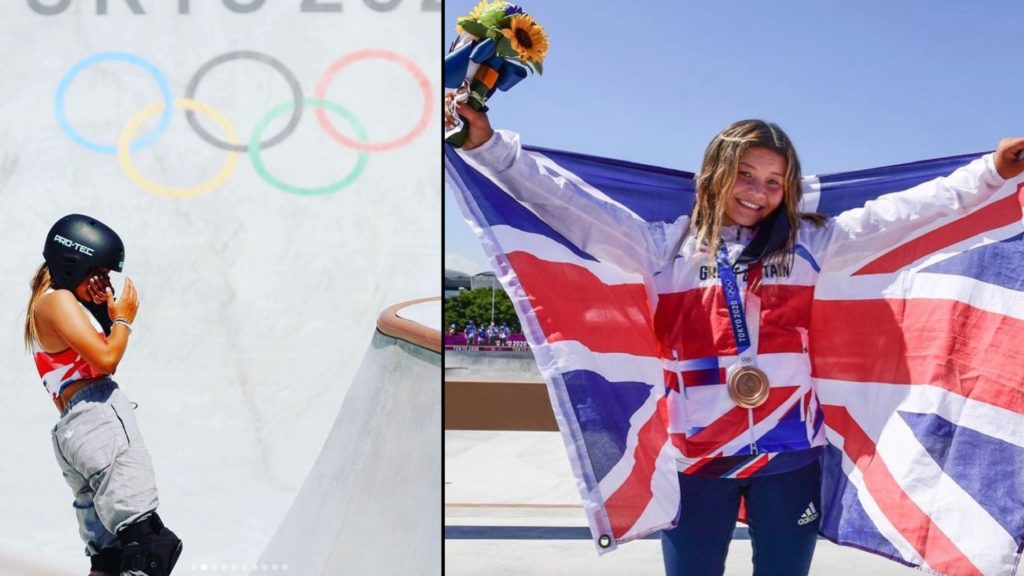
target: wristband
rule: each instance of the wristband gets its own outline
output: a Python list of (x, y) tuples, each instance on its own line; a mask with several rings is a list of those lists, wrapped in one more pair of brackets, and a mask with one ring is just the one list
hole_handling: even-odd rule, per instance
[(120, 318), (113, 320), (112, 324), (121, 324), (125, 326), (129, 331), (131, 334), (132, 328), (131, 323), (124, 319)]

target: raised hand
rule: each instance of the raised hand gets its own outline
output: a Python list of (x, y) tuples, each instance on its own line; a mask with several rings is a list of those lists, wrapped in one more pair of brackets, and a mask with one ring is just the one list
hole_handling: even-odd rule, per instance
[(112, 320), (123, 319), (130, 323), (134, 321), (139, 305), (138, 295), (132, 281), (127, 277), (125, 277), (124, 286), (124, 291), (120, 298), (115, 300), (112, 288), (108, 285), (105, 290), (107, 299), (108, 313)]
[(1016, 137), (1012, 138), (1005, 138), (1000, 141), (998, 146), (994, 155), (994, 161), (996, 169), (1000, 175), (1005, 179), (1010, 179), (1024, 172), (1024, 137)]
[(89, 277), (87, 287), (91, 301), (96, 304), (101, 304), (107, 301), (109, 297), (107, 291), (109, 288), (111, 296), (114, 293), (108, 276), (104, 275), (93, 275)]
[(463, 103), (456, 108), (457, 113), (468, 123), (469, 127), (468, 133), (465, 141), (462, 146), (462, 150), (470, 150), (479, 146), (485, 143), (491, 138), (493, 131), (486, 113), (475, 110), (467, 104)]

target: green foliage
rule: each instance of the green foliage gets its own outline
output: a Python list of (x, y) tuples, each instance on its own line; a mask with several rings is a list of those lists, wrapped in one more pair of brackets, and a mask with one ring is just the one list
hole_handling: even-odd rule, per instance
[(458, 25), (466, 32), (478, 38), (484, 38), (488, 36), (488, 27), (476, 21), (465, 19), (467, 20), (459, 20)]
[[(462, 291), (458, 296), (447, 299), (444, 303), (444, 326), (445, 330), (452, 324), (456, 324), (456, 330), (460, 332), (464, 330), (466, 323), (471, 319), (475, 321), (478, 326), (487, 326), (491, 320), (492, 289), (488, 288)], [(499, 327), (505, 321), (513, 332), (521, 332), (519, 322), (509, 297), (498, 285), (494, 291), (494, 324)]]
[(512, 46), (510, 40), (499, 32), (496, 44), (496, 54), (500, 57), (519, 60), (519, 55)]
[(507, 2), (495, 2), (492, 4), (488, 5), (482, 9), (479, 15), (478, 22), (488, 28), (496, 28), (502, 20), (506, 19), (505, 14), (507, 6)]

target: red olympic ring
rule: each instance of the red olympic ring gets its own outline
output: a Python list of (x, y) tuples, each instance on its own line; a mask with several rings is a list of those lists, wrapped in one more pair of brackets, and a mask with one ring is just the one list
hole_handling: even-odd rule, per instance
[(408, 144), (427, 128), (432, 110), (432, 94), (429, 80), (413, 61), (392, 51), (377, 49), (367, 49), (350, 54), (333, 62), (318, 82), (315, 91), (315, 98), (326, 99), (325, 95), (329, 84), (343, 67), (358, 61), (376, 58), (394, 62), (404, 67), (413, 75), (421, 90), (424, 100), (422, 113), (416, 125), (407, 133), (393, 140), (381, 142), (363, 142), (347, 137), (335, 128), (323, 109), (317, 109), (315, 113), (319, 123), (332, 139), (348, 147), (362, 151), (386, 151)]

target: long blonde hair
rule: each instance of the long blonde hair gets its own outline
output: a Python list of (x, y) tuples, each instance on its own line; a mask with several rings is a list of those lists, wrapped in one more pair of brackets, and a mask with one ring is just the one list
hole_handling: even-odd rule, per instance
[(708, 246), (710, 265), (714, 266), (719, 245), (726, 198), (734, 186), (740, 160), (749, 149), (761, 147), (779, 153), (786, 161), (786, 170), (783, 181), (783, 197), (781, 208), (790, 225), (788, 239), (784, 247), (769, 256), (773, 260), (791, 257), (795, 245), (801, 217), (809, 219), (820, 225), (825, 219), (819, 214), (800, 214), (799, 207), (802, 196), (800, 163), (795, 148), (787, 135), (776, 124), (754, 119), (735, 122), (713, 138), (706, 149), (700, 173), (696, 180), (696, 202), (693, 212), (692, 221), (699, 244)]
[(47, 266), (44, 262), (38, 269), (33, 278), (30, 284), (32, 294), (28, 303), (26, 320), (24, 334), (25, 345), (27, 350), (31, 350), (39, 344), (34, 317), (34, 308), (37, 301), (46, 291), (51, 285), (51, 277)]

